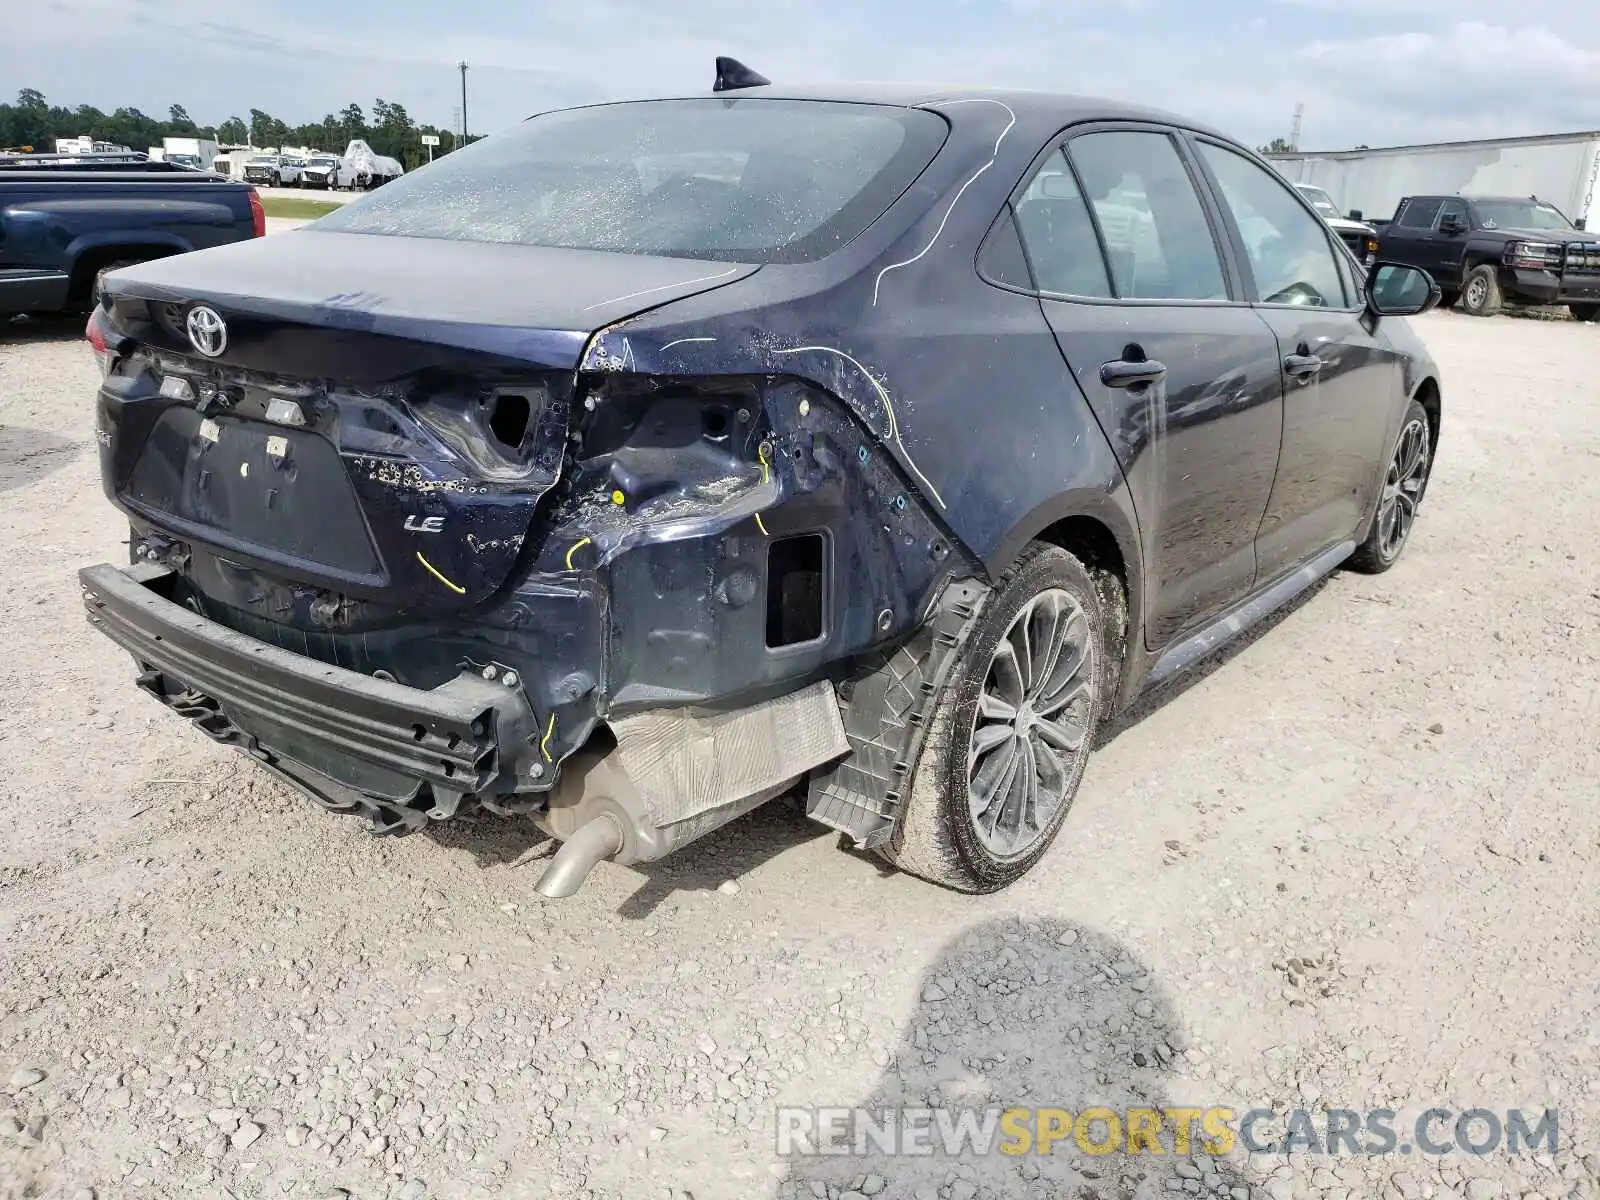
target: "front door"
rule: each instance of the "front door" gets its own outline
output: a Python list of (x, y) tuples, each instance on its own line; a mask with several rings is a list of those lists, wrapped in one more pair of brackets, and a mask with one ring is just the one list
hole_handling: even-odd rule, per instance
[(1217, 143), (1197, 139), (1199, 157), (1213, 179), (1238, 243), (1257, 311), (1275, 334), (1283, 392), (1283, 435), (1277, 475), (1256, 542), (1259, 583), (1265, 583), (1338, 542), (1362, 537), (1360, 527), (1378, 482), (1399, 383), (1399, 366), (1385, 338), (1364, 324), (1362, 300), (1348, 273), (1339, 270), (1338, 249), (1325, 225), (1288, 185), (1243, 154)]
[(1146, 557), (1146, 637), (1153, 650), (1249, 593), (1255, 580), (1254, 538), (1272, 487), (1281, 431), (1281, 399), (1276, 346), (1271, 330), (1233, 293), (1215, 234), (1172, 131), (1143, 126), (1100, 128), (1071, 137), (1065, 158), (1054, 154), (1017, 203), (1017, 220), (1058, 345), (1120, 461), (1133, 497)]

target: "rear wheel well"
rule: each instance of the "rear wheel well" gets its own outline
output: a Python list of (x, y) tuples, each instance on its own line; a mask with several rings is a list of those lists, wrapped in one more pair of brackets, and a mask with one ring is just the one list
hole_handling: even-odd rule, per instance
[(1130, 637), (1129, 624), (1129, 579), (1126, 561), (1114, 533), (1094, 517), (1074, 516), (1057, 521), (1039, 534), (1036, 540), (1054, 545), (1075, 556), (1084, 566), (1095, 584), (1102, 606), (1108, 617), (1107, 625), (1114, 640), (1111, 657), (1117, 668), (1115, 686), (1108, 694), (1114, 703), (1126, 673)]
[(1438, 384), (1431, 376), (1421, 382), (1414, 393), (1413, 398), (1422, 406), (1428, 417), (1430, 442), (1429, 455), (1431, 462), (1439, 442), (1442, 414), (1441, 398)]
[(79, 255), (73, 265), (68, 295), (71, 302), (88, 302), (91, 298), (91, 292), (98, 272), (113, 263), (143, 262), (177, 253), (176, 247), (158, 244), (94, 246)]

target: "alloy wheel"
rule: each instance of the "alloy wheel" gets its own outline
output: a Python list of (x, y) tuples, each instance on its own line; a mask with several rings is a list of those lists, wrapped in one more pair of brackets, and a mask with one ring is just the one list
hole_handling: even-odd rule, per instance
[(1097, 671), (1095, 640), (1088, 618), (1079, 602), (1065, 590), (1054, 588), (1040, 592), (1021, 610), (995, 648), (980, 693), (968, 751), (968, 807), (978, 839), (998, 859), (1014, 859), (1025, 854), (1052, 830), (1074, 787), (1087, 744), (1095, 708)]
[(1418, 504), (1427, 476), (1429, 447), (1427, 424), (1414, 417), (1402, 428), (1386, 478), (1379, 509), (1378, 526), (1378, 547), (1385, 560), (1392, 560), (1400, 551), (1414, 523)]
[(1486, 298), (1487, 285), (1481, 278), (1472, 280), (1467, 286), (1465, 298), (1467, 306), (1471, 308), (1477, 308), (1482, 306)]

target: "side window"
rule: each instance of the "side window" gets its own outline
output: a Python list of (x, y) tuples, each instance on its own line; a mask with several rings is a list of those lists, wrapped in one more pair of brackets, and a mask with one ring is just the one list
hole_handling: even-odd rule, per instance
[(1402, 227), (1428, 229), (1432, 227), (1441, 207), (1440, 201), (1414, 198), (1407, 200), (1397, 222)]
[(978, 260), (980, 273), (992, 281), (1027, 291), (1034, 290), (1012, 210), (1008, 207), (1001, 212), (983, 243)]
[(1326, 223), (1307, 210), (1287, 185), (1244, 156), (1204, 141), (1199, 150), (1214, 174), (1242, 238), (1261, 302), (1276, 304), (1292, 304), (1322, 307), (1343, 307), (1348, 301)]
[(1087, 206), (1060, 150), (1049, 157), (1015, 206), (1016, 222), (1039, 291), (1082, 297), (1109, 298), (1112, 294), (1101, 249)]
[(1228, 300), (1225, 278), (1212, 232), (1189, 175), (1170, 137), (1157, 132), (1117, 132), (1086, 133), (1071, 140), (1069, 150), (1104, 238), (1116, 294), (1119, 298)]
[(1350, 254), (1336, 255), (1344, 285), (1345, 293), (1351, 305), (1356, 306), (1363, 304), (1364, 278)]
[(1461, 227), (1465, 227), (1467, 223), (1467, 213), (1465, 204), (1462, 200), (1448, 199), (1442, 202), (1434, 228), (1440, 228), (1453, 216)]

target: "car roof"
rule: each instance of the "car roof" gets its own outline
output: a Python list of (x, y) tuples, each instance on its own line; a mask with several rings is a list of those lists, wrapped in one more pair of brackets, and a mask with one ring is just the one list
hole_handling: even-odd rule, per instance
[(947, 101), (989, 101), (1010, 107), (1019, 123), (1043, 125), (1054, 121), (1057, 128), (1093, 120), (1145, 121), (1177, 126), (1237, 144), (1237, 140), (1195, 120), (1166, 111), (1099, 97), (1021, 89), (1004, 89), (953, 85), (848, 83), (808, 86), (765, 85), (715, 92), (707, 91), (639, 98), (611, 103), (637, 103), (655, 100), (768, 98), (773, 99), (885, 105), (900, 107), (926, 107)]

